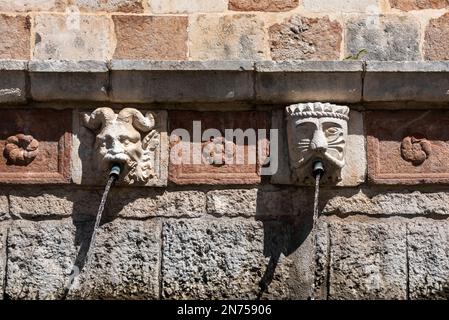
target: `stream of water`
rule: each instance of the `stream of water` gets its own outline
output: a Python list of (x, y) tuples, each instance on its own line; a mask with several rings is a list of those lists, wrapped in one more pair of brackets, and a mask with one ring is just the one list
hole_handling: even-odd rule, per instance
[[(315, 191), (314, 196), (313, 219), (313, 223), (311, 232), (312, 236), (312, 238), (313, 258), (316, 259), (316, 246), (317, 238), (316, 240), (317, 234), (317, 227), (319, 216), (319, 197), (320, 185), (321, 173), (318, 172), (315, 177)], [(314, 300), (315, 288), (315, 269), (314, 271), (313, 282), (312, 282), (310, 295), (309, 295), (311, 300)], [(316, 261), (314, 261), (314, 265), (316, 265)]]

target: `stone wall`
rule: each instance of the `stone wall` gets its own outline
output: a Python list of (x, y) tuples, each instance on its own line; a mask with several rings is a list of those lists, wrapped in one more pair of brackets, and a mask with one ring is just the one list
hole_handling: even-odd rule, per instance
[(236, 0), (116, 0), (112, 1), (94, 0), (2, 0), (0, 4), (0, 59), (69, 59), (74, 60), (99, 59), (202, 60), (287, 60), (291, 59), (310, 60), (340, 60), (348, 57), (354, 59), (411, 61), (416, 60), (444, 60), (449, 58), (449, 48), (446, 39), (449, 32), (449, 6), (446, 0), (354, 0), (347, 1), (329, 0), (278, 0), (274, 1)]
[[(325, 0), (189, 0), (123, 0), (105, 1), (83, 0), (0, 0), (0, 259), (0, 298), (7, 299), (309, 299), (447, 299), (449, 295), (449, 157), (448, 115), (449, 62), (439, 60), (449, 59), (449, 2), (442, 0)], [(122, 182), (113, 188), (89, 266), (82, 265), (106, 178), (92, 167), (95, 137), (83, 126), (82, 117), (100, 106), (119, 110), (128, 107), (154, 112), (158, 130), (157, 177), (146, 186), (128, 186)], [(312, 239), (313, 187), (292, 185), (289, 175), (284, 112), (288, 104), (314, 101), (330, 102), (350, 106), (346, 162), (339, 184), (321, 186), (316, 243)], [(174, 164), (168, 154), (175, 145), (169, 138), (171, 131), (178, 128), (190, 129), (193, 120), (202, 120), (203, 128), (279, 129), (279, 170), (272, 176), (261, 175), (262, 164), (239, 166), (221, 166), (211, 163), (193, 167)], [(33, 136), (39, 143), (39, 155), (14, 167), (4, 152), (8, 137), (22, 133)], [(81, 266), (81, 272), (68, 293), (66, 289), (74, 264)], [(263, 156), (276, 154), (266, 146), (275, 136), (256, 138), (266, 147)]]

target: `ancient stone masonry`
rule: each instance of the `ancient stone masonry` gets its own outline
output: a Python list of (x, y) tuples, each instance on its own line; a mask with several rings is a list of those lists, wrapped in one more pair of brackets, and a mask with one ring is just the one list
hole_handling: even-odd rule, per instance
[[(0, 0), (0, 299), (311, 299), (449, 299), (449, 41), (449, 1), (441, 0)], [(122, 168), (118, 180), (111, 189), (92, 249), (88, 249), (96, 216), (108, 178), (111, 185), (118, 172), (110, 173), (113, 164)], [(325, 170), (319, 185), (318, 208), (314, 211), (313, 164), (320, 160)], [(88, 251), (91, 263), (82, 263)]]

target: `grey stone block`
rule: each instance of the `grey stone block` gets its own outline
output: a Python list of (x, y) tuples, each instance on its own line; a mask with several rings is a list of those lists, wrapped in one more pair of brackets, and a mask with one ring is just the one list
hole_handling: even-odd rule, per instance
[(4, 287), (5, 283), (4, 281), (5, 279), (6, 263), (7, 257), (6, 253), (7, 251), (6, 244), (7, 236), (8, 224), (4, 223), (0, 223), (0, 300), (3, 300), (4, 297), (3, 297), (5, 289)]
[(366, 50), (366, 55), (362, 59), (370, 60), (409, 61), (421, 59), (419, 44), (420, 40), (420, 26), (416, 19), (392, 15), (388, 16), (374, 15), (369, 15), (350, 19), (346, 24), (346, 56), (355, 55), (362, 49)]
[(274, 62), (266, 61), (264, 62), (256, 63), (256, 80), (255, 87), (257, 100), (278, 103), (294, 103), (312, 101), (341, 102), (347, 103), (358, 102), (361, 100), (362, 90), (361, 80), (363, 67), (362, 62), (354, 61), (300, 61)]
[(409, 264), (409, 277), (410, 299), (448, 299), (449, 295), (449, 226), (448, 220), (435, 220), (420, 218), (414, 220), (408, 224), (408, 233), (407, 237)]
[(31, 96), (36, 101), (72, 100), (73, 101), (108, 101), (109, 79), (109, 75), (106, 62), (100, 61), (30, 61), (29, 67), (31, 86)]
[(343, 215), (350, 214), (381, 215), (395, 215), (399, 214), (406, 215), (449, 215), (449, 193), (443, 192), (426, 193), (418, 191), (411, 192), (406, 190), (400, 192), (396, 191), (388, 191), (378, 192), (367, 189), (359, 190), (342, 190), (337, 192), (334, 190), (325, 190), (322, 194), (322, 201), (324, 206), (322, 212), (325, 214), (339, 214)]
[(357, 220), (342, 220), (335, 218), (328, 221), (331, 245), (329, 259), (330, 270), (329, 275), (329, 299), (407, 299), (407, 265), (406, 242), (406, 223), (400, 218), (384, 220), (375, 219)]
[(111, 99), (115, 102), (213, 102), (246, 100), (253, 98), (252, 62), (172, 62), (126, 61), (111, 61), (111, 80), (112, 92)]
[(27, 101), (26, 78), (27, 62), (19, 60), (0, 60), (0, 103), (23, 103)]
[(366, 101), (409, 101), (428, 102), (445, 102), (449, 101), (449, 96), (448, 92), (449, 84), (449, 63), (440, 61), (436, 62), (390, 62), (368, 61), (366, 68), (366, 74), (364, 84), (364, 95), (363, 99)]
[(271, 232), (267, 231), (268, 226), (261, 223), (244, 219), (216, 219), (196, 220), (173, 220), (165, 222), (163, 228), (162, 294), (164, 298), (173, 299), (254, 299), (261, 293), (260, 281), (267, 277), (271, 257), (271, 268), (274, 263), (275, 269), (268, 287), (263, 296), (273, 298), (285, 298), (289, 295), (287, 282), (291, 265), (291, 261), (284, 256), (286, 242), (285, 237), (288, 232), (275, 222), (271, 222)]
[[(160, 226), (158, 222), (126, 221), (118, 220), (110, 223), (103, 224), (98, 232), (96, 242), (92, 252), (92, 262), (84, 266), (73, 284), (67, 296), (70, 299), (125, 299), (153, 299), (159, 297), (159, 270)], [(71, 220), (31, 222), (22, 220), (14, 222), (8, 234), (8, 250), (6, 294), (12, 299), (62, 299), (65, 295), (65, 290), (70, 279), (70, 274), (74, 264), (86, 249), (86, 240), (90, 238), (92, 223), (85, 223), (73, 225)]]
[(0, 195), (0, 221), (7, 219), (9, 216), (9, 203), (8, 196), (6, 195)]

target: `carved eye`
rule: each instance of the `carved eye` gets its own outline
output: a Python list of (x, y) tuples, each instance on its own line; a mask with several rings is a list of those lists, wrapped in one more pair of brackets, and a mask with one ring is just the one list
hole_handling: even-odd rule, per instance
[(128, 139), (124, 139), (122, 143), (123, 143), (124, 146), (128, 146), (130, 142)]
[(339, 133), (341, 131), (336, 128), (332, 127), (328, 128), (326, 131), (326, 135), (329, 136), (335, 135)]

